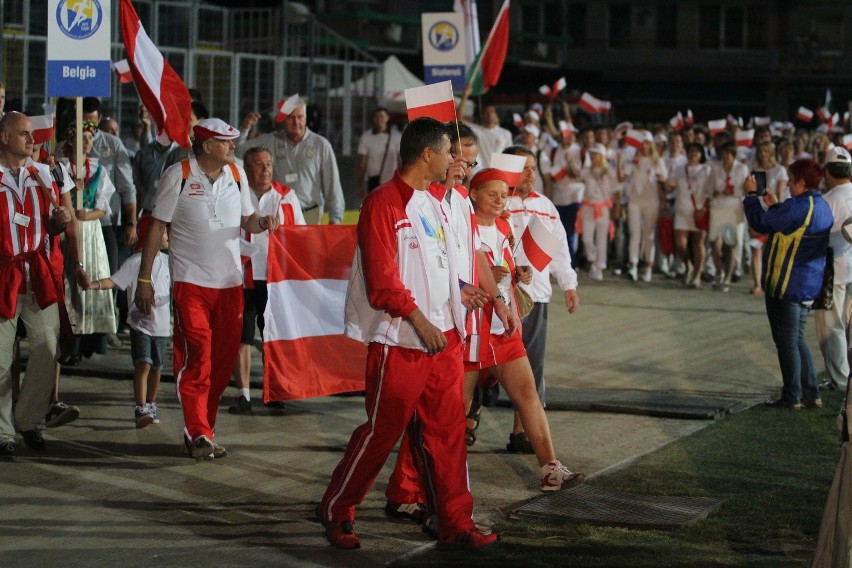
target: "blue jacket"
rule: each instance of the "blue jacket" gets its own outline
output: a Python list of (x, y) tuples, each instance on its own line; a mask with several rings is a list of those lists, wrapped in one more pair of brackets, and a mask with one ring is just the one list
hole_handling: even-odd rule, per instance
[(762, 287), (767, 296), (797, 303), (813, 301), (820, 292), (824, 274), (829, 236), (833, 223), (833, 217), (828, 205), (818, 191), (810, 190), (798, 196), (792, 197), (765, 210), (756, 196), (747, 196), (743, 202), (746, 217), (752, 229), (769, 236), (769, 240), (763, 251), (763, 266)]

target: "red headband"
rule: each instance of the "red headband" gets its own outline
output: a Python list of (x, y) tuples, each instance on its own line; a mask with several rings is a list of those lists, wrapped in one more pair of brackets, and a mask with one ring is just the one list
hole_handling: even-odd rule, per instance
[(477, 189), (487, 183), (493, 181), (501, 181), (509, 185), (506, 175), (506, 173), (501, 170), (494, 168), (489, 168), (481, 170), (475, 174), (471, 181), (470, 186), (471, 189)]

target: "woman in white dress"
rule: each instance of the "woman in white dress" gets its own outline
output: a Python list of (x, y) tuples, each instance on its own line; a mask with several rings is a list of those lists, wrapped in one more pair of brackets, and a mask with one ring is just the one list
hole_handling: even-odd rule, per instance
[[(86, 156), (91, 151), (96, 124), (87, 120), (83, 125), (83, 156), (85, 157), (80, 178), (75, 160), (76, 128), (69, 129), (64, 147), (66, 156), (61, 159), (78, 186), (71, 199), (76, 211), (78, 238), (80, 249), (79, 259), (91, 281), (110, 277), (110, 272), (106, 248), (100, 223), (101, 218), (112, 213), (108, 203), (115, 189), (106, 169), (99, 165), (96, 159)], [(78, 359), (80, 355), (90, 355), (94, 352), (106, 353), (106, 334), (117, 332), (116, 319), (112, 290), (83, 291), (75, 285), (66, 285), (66, 304), (75, 334), (75, 343), (72, 357)], [(74, 274), (74, 267), (66, 266), (66, 274)], [(66, 259), (70, 259), (72, 255), (66, 255)]]
[(704, 151), (700, 144), (692, 143), (687, 146), (687, 162), (672, 168), (667, 183), (667, 188), (674, 193), (675, 204), (674, 233), (676, 252), (687, 269), (683, 285), (693, 288), (701, 287), (701, 270), (704, 265), (706, 255), (705, 244), (706, 228), (701, 228), (696, 225), (695, 212), (706, 210), (710, 202), (708, 188), (712, 175), (712, 167), (705, 163)]
[(714, 287), (722, 291), (728, 292), (738, 259), (741, 255), (745, 230), (745, 219), (742, 202), (744, 197), (743, 184), (749, 175), (748, 167), (736, 160), (736, 146), (731, 142), (719, 148), (720, 163), (715, 167), (713, 175), (713, 190), (710, 208), (709, 239), (712, 245), (712, 251), (716, 272)]
[(607, 253), (612, 224), (610, 213), (614, 203), (620, 203), (620, 193), (617, 189), (617, 184), (609, 168), (607, 157), (608, 149), (602, 144), (598, 143), (589, 149), (590, 164), (582, 168), (580, 177), (585, 187), (585, 194), (580, 211), (583, 243), (586, 257), (590, 265), (589, 274), (591, 279), (597, 281), (603, 280), (603, 273), (607, 265)]

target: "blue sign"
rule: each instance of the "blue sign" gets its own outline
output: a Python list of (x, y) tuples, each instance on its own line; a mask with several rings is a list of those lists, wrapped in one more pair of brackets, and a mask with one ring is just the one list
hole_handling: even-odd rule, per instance
[(59, 97), (109, 96), (112, 76), (110, 58), (110, 22), (111, 0), (49, 0), (55, 3), (55, 8), (48, 11), (47, 80), (48, 96)]
[(465, 65), (442, 65), (438, 66), (424, 66), (424, 79), (425, 83), (429, 84), (441, 82), (448, 80), (452, 82), (453, 89), (463, 89), (465, 85), (466, 73)]

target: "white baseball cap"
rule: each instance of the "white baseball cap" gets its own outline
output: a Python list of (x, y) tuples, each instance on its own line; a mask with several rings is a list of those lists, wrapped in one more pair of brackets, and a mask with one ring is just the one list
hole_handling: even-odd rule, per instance
[(531, 133), (537, 139), (540, 133), (540, 129), (536, 126), (532, 124), (526, 124), (523, 129), (525, 131)]
[(222, 120), (217, 118), (208, 118), (200, 121), (193, 128), (194, 136), (196, 140), (202, 140), (212, 138), (223, 140), (232, 140), (240, 136), (239, 130), (231, 126)]
[(848, 151), (843, 146), (836, 146), (828, 152), (824, 164), (835, 163), (852, 164), (852, 157)]

